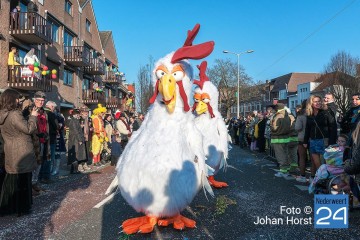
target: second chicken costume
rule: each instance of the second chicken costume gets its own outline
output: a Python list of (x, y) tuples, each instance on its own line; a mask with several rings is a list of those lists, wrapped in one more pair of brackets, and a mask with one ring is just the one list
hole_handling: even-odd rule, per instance
[(193, 81), (198, 87), (195, 89), (193, 111), (195, 111), (197, 115), (195, 122), (197, 128), (199, 129), (203, 136), (203, 147), (207, 159), (206, 164), (212, 168), (208, 175), (209, 184), (216, 188), (228, 187), (228, 183), (216, 181), (213, 176), (223, 167), (227, 166), (226, 160), (228, 156), (228, 137), (227, 128), (224, 121), (221, 116), (220, 112), (218, 110), (218, 97), (219, 95), (217, 87), (211, 83), (206, 75), (207, 62), (203, 61), (198, 67), (200, 71), (200, 81)]

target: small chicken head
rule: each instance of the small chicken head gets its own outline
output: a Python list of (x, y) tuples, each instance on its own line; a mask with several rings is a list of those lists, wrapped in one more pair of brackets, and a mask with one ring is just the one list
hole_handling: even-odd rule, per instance
[(197, 114), (200, 115), (209, 111), (211, 118), (215, 117), (213, 110), (210, 103), (211, 99), (210, 97), (211, 93), (206, 90), (211, 90), (206, 87), (210, 84), (209, 79), (206, 74), (207, 63), (208, 62), (204, 61), (199, 65), (197, 66), (200, 71), (199, 73), (200, 79), (201, 80), (194, 80), (194, 84), (198, 86), (195, 90), (194, 99), (193, 111), (196, 111)]
[(210, 98), (209, 94), (205, 92), (203, 92), (198, 88), (194, 95), (194, 100), (196, 104), (195, 110), (198, 115), (200, 115), (207, 112), (209, 110), (208, 105), (209, 104), (211, 99)]

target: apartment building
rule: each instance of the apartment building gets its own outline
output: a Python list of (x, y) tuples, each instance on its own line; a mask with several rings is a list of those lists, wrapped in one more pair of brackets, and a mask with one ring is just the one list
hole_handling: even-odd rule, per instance
[[(28, 12), (29, 0), (16, 1), (2, 1), (0, 12), (0, 19), (2, 23), (0, 27), (0, 52), (1, 56), (0, 65), (0, 88), (11, 87), (30, 97), (38, 90), (46, 91), (49, 100), (53, 100), (60, 106), (62, 111), (85, 104), (93, 109), (99, 102), (113, 109), (121, 107), (121, 100), (129, 93), (122, 83), (122, 75), (119, 70), (118, 61), (114, 42), (111, 31), (99, 31), (91, 0), (34, 0), (39, 10), (35, 12)], [(25, 66), (24, 60), (25, 56), (33, 48), (39, 60), (40, 64), (38, 73), (29, 73), (29, 66)], [(16, 47), (18, 51), (18, 61), (20, 65), (8, 66), (7, 57), (12, 47)], [(20, 5), (21, 11), (16, 13), (12, 12), (15, 7)], [(52, 79), (51, 70), (57, 70), (56, 78)], [(47, 69), (51, 73), (46, 75), (40, 74)]]
[[(305, 83), (313, 82), (320, 77), (320, 73), (300, 73), (294, 72), (269, 80), (274, 83), (273, 87), (270, 92), (270, 101), (283, 103), (288, 106), (292, 103), (289, 100), (289, 96), (293, 101), (293, 96), (297, 96), (299, 92), (298, 86)], [(299, 102), (294, 102), (293, 102), (295, 106)]]

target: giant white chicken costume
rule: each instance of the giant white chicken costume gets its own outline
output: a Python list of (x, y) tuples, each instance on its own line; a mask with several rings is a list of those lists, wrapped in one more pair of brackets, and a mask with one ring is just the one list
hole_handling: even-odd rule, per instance
[(145, 233), (151, 232), (156, 224), (164, 227), (172, 223), (175, 229), (194, 228), (196, 223), (192, 220), (181, 216), (180, 213), (193, 199), (201, 186), (207, 185), (211, 189), (206, 179), (207, 173), (205, 162), (205, 157), (202, 147), (202, 139), (201, 134), (194, 125), (194, 117), (190, 110), (188, 99), (191, 95), (193, 70), (188, 61), (183, 59), (201, 59), (207, 56), (212, 52), (214, 45), (212, 41), (196, 45), (191, 45), (201, 26), (197, 24), (192, 31), (188, 31), (188, 35), (183, 47), (167, 55), (156, 63), (153, 76), (154, 94), (150, 100), (151, 106), (140, 129), (133, 134), (117, 165), (117, 174), (120, 190), (123, 197), (136, 211), (143, 213), (147, 216), (125, 220), (122, 225), (124, 233), (129, 234), (138, 232)]
[(203, 61), (199, 66), (197, 66), (200, 72), (200, 80), (193, 83), (199, 87), (195, 88), (193, 111), (196, 111), (195, 126), (199, 129), (203, 136), (203, 148), (207, 159), (206, 161), (207, 165), (211, 167), (211, 171), (208, 174), (208, 178), (210, 185), (216, 188), (228, 187), (228, 184), (224, 182), (215, 181), (214, 176), (222, 167), (226, 166), (226, 160), (228, 156), (228, 137), (227, 128), (224, 121), (221, 116), (220, 112), (218, 110), (218, 97), (219, 95), (217, 87), (211, 83), (206, 75), (207, 62)]

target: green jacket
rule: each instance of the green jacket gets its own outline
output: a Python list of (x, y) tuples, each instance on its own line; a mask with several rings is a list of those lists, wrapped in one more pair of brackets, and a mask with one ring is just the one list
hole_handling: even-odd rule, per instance
[(289, 135), (291, 128), (291, 120), (289, 116), (289, 115), (285, 109), (281, 109), (276, 112), (270, 126), (271, 128), (271, 143), (285, 143), (289, 142)]

